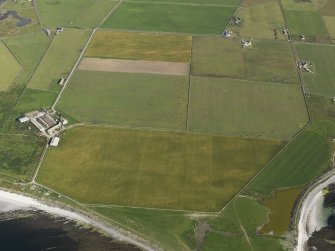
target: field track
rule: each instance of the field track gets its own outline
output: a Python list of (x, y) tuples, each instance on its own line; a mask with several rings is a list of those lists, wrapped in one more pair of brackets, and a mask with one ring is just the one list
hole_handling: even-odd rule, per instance
[(134, 73), (142, 73), (155, 74), (170, 75), (183, 76), (189, 74), (189, 63), (160, 62), (154, 61), (132, 60), (106, 59), (93, 58), (84, 58), (81, 62), (79, 69), (81, 70), (102, 71), (111, 72)]

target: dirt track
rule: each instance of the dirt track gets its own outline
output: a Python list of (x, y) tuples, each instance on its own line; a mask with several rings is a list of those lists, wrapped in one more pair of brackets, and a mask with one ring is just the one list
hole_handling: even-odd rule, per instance
[(189, 75), (189, 63), (178, 63), (166, 62), (154, 61), (132, 60), (106, 59), (96, 58), (83, 58), (79, 66), (80, 70), (105, 71), (110, 72), (138, 73), (160, 74), (167, 75)]

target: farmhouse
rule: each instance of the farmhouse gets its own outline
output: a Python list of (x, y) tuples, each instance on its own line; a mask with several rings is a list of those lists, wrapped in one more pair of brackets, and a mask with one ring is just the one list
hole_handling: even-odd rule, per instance
[(239, 25), (242, 21), (243, 20), (239, 17), (235, 16), (233, 16), (230, 21), (230, 24), (237, 25)]
[[(299, 69), (309, 73), (313, 73), (309, 68), (309, 66), (307, 62), (305, 61), (298, 61), (298, 67)], [(311, 63), (310, 64), (311, 66)]]
[(249, 40), (244, 40), (243, 37), (241, 43), (243, 48), (247, 48), (252, 46), (253, 45), (252, 42), (253, 39), (252, 38)]
[(232, 32), (227, 30), (226, 29), (223, 33), (223, 36), (226, 37), (231, 37), (232, 36)]

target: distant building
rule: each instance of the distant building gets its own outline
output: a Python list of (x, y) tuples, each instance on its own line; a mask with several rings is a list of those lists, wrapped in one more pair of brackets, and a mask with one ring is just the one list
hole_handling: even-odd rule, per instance
[(59, 137), (52, 137), (50, 141), (49, 145), (53, 147), (57, 147), (59, 143), (60, 139)]
[(59, 85), (63, 85), (63, 84), (65, 80), (64, 78), (61, 78), (58, 82)]
[(30, 119), (28, 117), (24, 116), (19, 118), (18, 117), (18, 121), (21, 123), (24, 123), (29, 121)]

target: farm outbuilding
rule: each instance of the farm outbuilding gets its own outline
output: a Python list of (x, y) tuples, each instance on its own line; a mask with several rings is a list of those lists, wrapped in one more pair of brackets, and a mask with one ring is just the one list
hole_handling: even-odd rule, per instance
[(59, 137), (55, 137), (51, 138), (49, 145), (53, 147), (57, 147), (59, 143), (60, 139)]
[(18, 120), (20, 123), (24, 123), (29, 121), (29, 118), (27, 116), (23, 116), (23, 117), (18, 118)]

